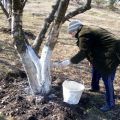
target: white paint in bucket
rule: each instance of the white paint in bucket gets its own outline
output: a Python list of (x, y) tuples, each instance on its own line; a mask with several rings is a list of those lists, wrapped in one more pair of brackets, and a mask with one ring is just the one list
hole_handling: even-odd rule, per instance
[(73, 81), (66, 81), (68, 80), (64, 81), (62, 85), (63, 87), (63, 101), (69, 104), (78, 104), (82, 94), (85, 88), (83, 84)]

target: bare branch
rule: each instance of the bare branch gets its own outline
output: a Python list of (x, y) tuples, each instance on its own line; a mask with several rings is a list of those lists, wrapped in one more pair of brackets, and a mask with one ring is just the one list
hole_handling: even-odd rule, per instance
[(5, 8), (4, 7), (4, 6), (0, 0), (0, 4), (1, 8), (6, 16), (8, 18), (9, 18), (9, 14)]
[(27, 1), (28, 0), (24, 0), (23, 4), (23, 8), (24, 10), (25, 5)]
[(33, 48), (34, 48), (36, 52), (38, 52), (43, 40), (45, 37), (45, 35), (51, 23), (54, 19), (54, 16), (58, 8), (60, 1), (61, 0), (57, 0), (55, 4), (55, 5), (52, 6), (53, 9), (52, 10), (48, 17), (45, 19), (45, 22), (42, 29), (39, 33), (37, 37), (36, 38), (35, 42), (33, 44)]
[(77, 10), (75, 10), (71, 12), (66, 15), (63, 21), (63, 23), (67, 20), (68, 20), (73, 17), (88, 10), (91, 8), (91, 1), (93, 0), (87, 0), (86, 5), (76, 9)]
[(59, 30), (62, 24), (63, 19), (65, 15), (68, 5), (70, 0), (61, 0), (58, 10), (56, 16), (53, 27), (50, 34), (48, 39), (47, 40), (47, 44), (46, 45), (50, 47), (51, 50), (53, 50), (56, 42), (59, 34)]

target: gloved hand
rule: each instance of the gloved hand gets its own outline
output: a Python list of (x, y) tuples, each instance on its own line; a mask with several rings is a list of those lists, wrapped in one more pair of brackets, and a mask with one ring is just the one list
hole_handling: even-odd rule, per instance
[(71, 64), (71, 62), (68, 58), (67, 60), (57, 62), (53, 62), (53, 67), (59, 67), (60, 68), (65, 67)]

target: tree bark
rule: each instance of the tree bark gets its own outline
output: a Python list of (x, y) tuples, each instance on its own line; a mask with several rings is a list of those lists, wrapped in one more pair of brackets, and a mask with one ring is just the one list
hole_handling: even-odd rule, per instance
[(55, 4), (54, 6), (53, 4), (53, 8), (51, 12), (47, 18), (45, 20), (42, 30), (41, 30), (36, 38), (34, 44), (33, 42), (33, 47), (36, 52), (38, 53), (43, 40), (44, 40), (45, 36), (46, 33), (51, 23), (54, 19), (54, 16), (58, 8), (60, 1), (61, 0), (57, 0)]
[(11, 29), (11, 15), (12, 5), (11, 0), (8, 0), (6, 4), (7, 4), (7, 9), (5, 8), (1, 1), (0, 0), (0, 5), (3, 11), (3, 12), (5, 15), (8, 21), (9, 25), (9, 29)]

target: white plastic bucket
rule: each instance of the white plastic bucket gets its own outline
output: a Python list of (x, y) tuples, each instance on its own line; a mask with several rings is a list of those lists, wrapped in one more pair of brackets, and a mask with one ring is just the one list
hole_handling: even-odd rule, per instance
[(84, 90), (85, 89), (84, 84), (79, 83), (74, 81), (66, 81), (68, 80), (64, 81), (62, 85), (63, 87), (63, 101), (70, 104), (78, 104), (82, 94)]

